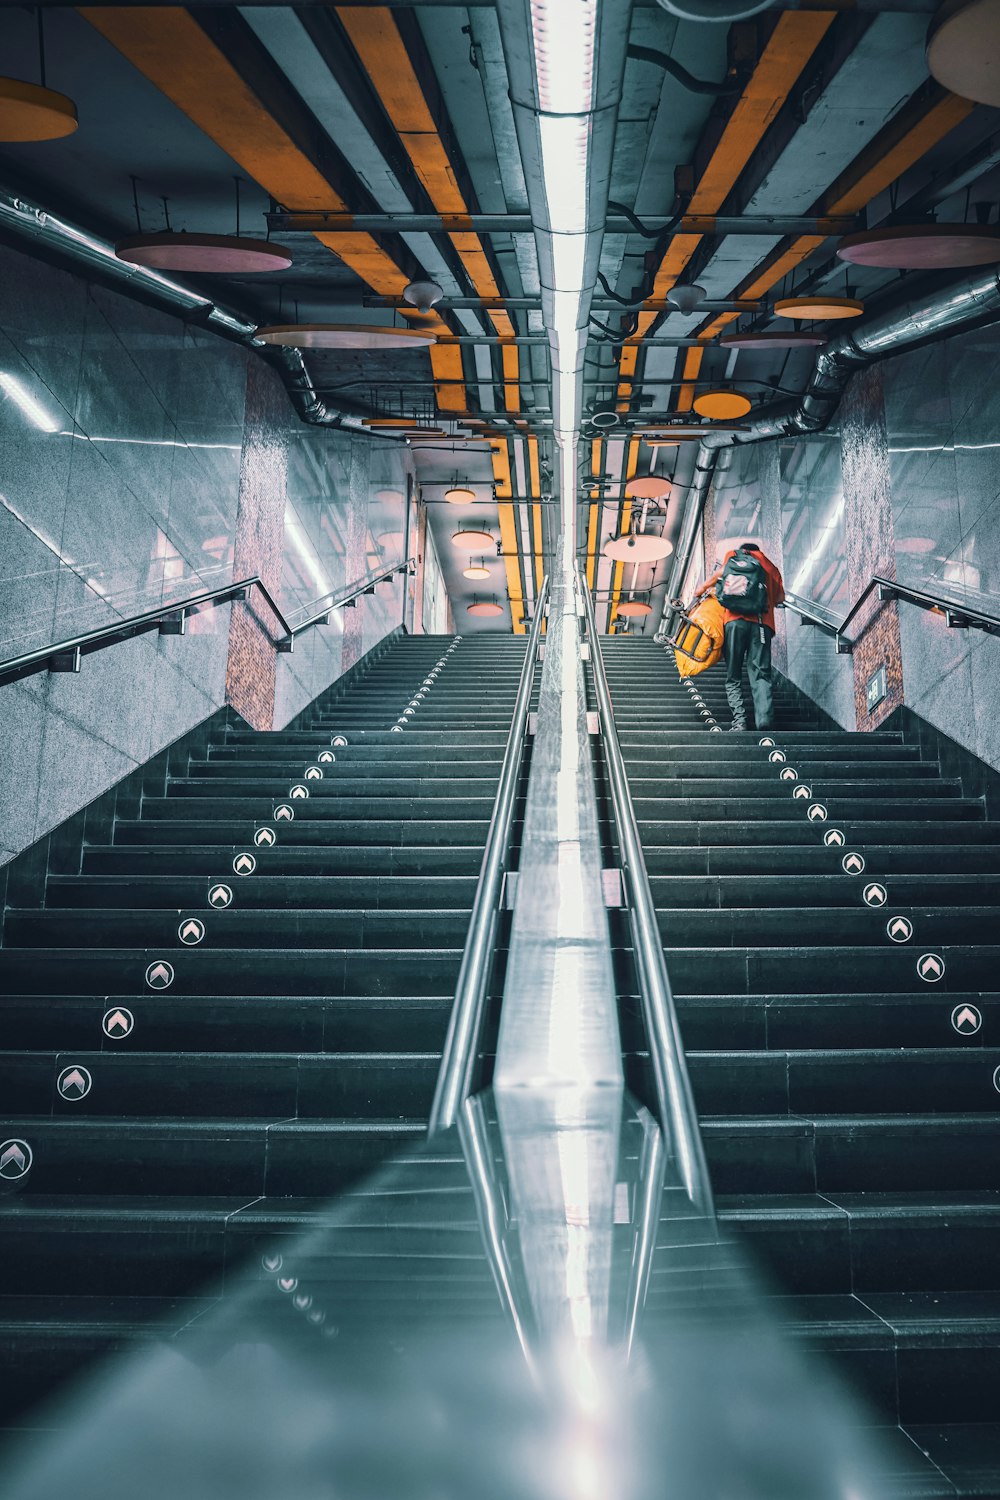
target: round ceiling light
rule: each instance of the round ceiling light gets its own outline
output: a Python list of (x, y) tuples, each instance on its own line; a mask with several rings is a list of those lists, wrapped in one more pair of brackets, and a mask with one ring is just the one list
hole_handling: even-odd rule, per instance
[(375, 491), (374, 498), (377, 502), (384, 504), (390, 504), (403, 501), (403, 495), (401, 491), (395, 489), (383, 488)]
[(773, 312), (777, 316), (793, 319), (814, 320), (831, 320), (848, 319), (860, 316), (864, 311), (864, 304), (856, 298), (815, 295), (780, 299), (774, 303)]
[(474, 503), (477, 499), (475, 491), (465, 486), (453, 485), (444, 492), (444, 500), (450, 504), (461, 505)]
[(617, 603), (617, 614), (624, 617), (637, 617), (652, 614), (652, 606), (648, 603), (636, 600), (628, 600)]
[(476, 600), (471, 604), (467, 606), (467, 613), (478, 616), (501, 616), (504, 612), (503, 607), (495, 600), (488, 600), (480, 601)]
[(4, 77), (0, 79), (0, 140), (13, 143), (46, 141), (66, 137), (78, 129), (78, 119), (75, 104), (67, 96), (49, 89), (14, 78)]
[(675, 284), (666, 294), (665, 301), (678, 311), (684, 314), (690, 314), (700, 307), (707, 294), (703, 286), (696, 284)]
[(463, 571), (463, 576), (472, 580), (480, 580), (487, 579), (490, 575), (490, 569), (482, 562), (476, 564), (470, 560), (469, 565)]
[(927, 67), (932, 76), (948, 90), (966, 99), (995, 107), (1000, 105), (1000, 0), (946, 0), (932, 23), (927, 42)]
[(903, 225), (846, 236), (838, 248), (837, 257), (852, 264), (889, 269), (935, 270), (993, 264), (1000, 261), (1000, 226), (928, 223), (909, 226)]
[(789, 330), (787, 331), (753, 331), (724, 335), (718, 341), (720, 346), (732, 349), (781, 349), (822, 347), (827, 341), (826, 336), (822, 333)]
[(672, 484), (660, 475), (647, 475), (633, 478), (628, 480), (625, 487), (625, 495), (630, 498), (668, 501), (672, 492)]
[(693, 407), (696, 413), (704, 418), (731, 420), (740, 418), (748, 414), (752, 407), (752, 401), (742, 392), (720, 389), (705, 392), (695, 397)]
[(436, 335), (421, 328), (402, 328), (380, 325), (318, 324), (292, 324), (263, 326), (256, 330), (256, 338), (266, 344), (297, 348), (374, 350), (379, 349), (425, 347), (436, 343)]
[(616, 561), (642, 563), (658, 561), (670, 555), (674, 551), (672, 543), (661, 537), (650, 533), (633, 533), (615, 539), (605, 544), (603, 551), (604, 555)]
[(116, 258), (127, 263), (170, 272), (212, 274), (251, 274), (287, 269), (292, 263), (292, 255), (281, 247), (259, 239), (185, 232), (161, 232), (129, 236), (115, 245)]
[(487, 531), (475, 529), (463, 529), (455, 532), (452, 537), (453, 544), (468, 553), (479, 551), (485, 548), (492, 548), (496, 545), (493, 536)]

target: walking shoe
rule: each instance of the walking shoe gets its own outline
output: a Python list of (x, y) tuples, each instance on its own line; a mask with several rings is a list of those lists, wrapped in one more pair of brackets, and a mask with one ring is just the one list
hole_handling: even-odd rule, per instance
[(735, 721), (729, 726), (729, 732), (745, 732), (747, 728), (746, 722), (742, 723)]

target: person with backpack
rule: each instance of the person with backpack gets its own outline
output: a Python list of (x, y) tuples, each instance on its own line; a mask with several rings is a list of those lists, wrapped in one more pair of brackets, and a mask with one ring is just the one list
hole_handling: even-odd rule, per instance
[(725, 614), (723, 653), (726, 670), (726, 696), (733, 715), (732, 730), (745, 730), (747, 726), (742, 684), (743, 665), (746, 661), (757, 729), (767, 729), (773, 726), (773, 708), (771, 644), (775, 630), (775, 609), (784, 602), (784, 587), (780, 571), (755, 543), (747, 542), (727, 553), (721, 567), (697, 591), (698, 600), (713, 590)]

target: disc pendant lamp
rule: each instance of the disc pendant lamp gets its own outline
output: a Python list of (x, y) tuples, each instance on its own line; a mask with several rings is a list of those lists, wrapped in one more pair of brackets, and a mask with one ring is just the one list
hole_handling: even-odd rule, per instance
[(624, 617), (639, 617), (646, 616), (652, 613), (652, 607), (649, 603), (631, 598), (618, 602), (616, 608), (617, 614)]
[(635, 563), (657, 562), (673, 553), (673, 546), (667, 539), (652, 533), (641, 533), (634, 529), (627, 534), (613, 539), (605, 544), (603, 551), (604, 555), (616, 561)]
[(629, 498), (646, 499), (654, 501), (666, 501), (670, 498), (672, 491), (672, 484), (660, 475), (646, 475), (632, 478), (626, 482), (625, 495)]
[(816, 295), (784, 298), (774, 302), (773, 311), (776, 316), (792, 319), (811, 320), (835, 320), (856, 318), (864, 313), (864, 303), (854, 298)]
[(424, 347), (436, 343), (436, 335), (421, 328), (402, 328), (374, 324), (366, 325), (319, 323), (264, 325), (256, 330), (256, 338), (267, 345), (311, 349), (382, 350), (386, 349)]
[(285, 269), (292, 265), (292, 255), (283, 248), (266, 241), (247, 237), (193, 233), (182, 231), (164, 231), (129, 236), (115, 245), (116, 258), (127, 263), (170, 272), (206, 274), (254, 274)]
[(475, 503), (477, 497), (475, 492), (465, 484), (458, 484), (457, 475), (452, 484), (444, 493), (444, 500), (448, 503), (458, 505), (465, 505)]
[(498, 603), (495, 597), (487, 600), (479, 600), (475, 595), (473, 603), (467, 606), (467, 612), (472, 615), (483, 617), (493, 617), (502, 615), (504, 611), (503, 607)]
[(826, 335), (819, 333), (790, 329), (786, 331), (748, 331), (721, 336), (718, 342), (720, 346), (731, 349), (785, 349), (822, 347), (827, 341)]
[(456, 531), (452, 536), (452, 541), (455, 546), (467, 553), (491, 549), (495, 546), (494, 538), (490, 532), (483, 530), (470, 528)]
[(694, 398), (693, 407), (697, 415), (711, 419), (734, 420), (747, 415), (753, 406), (751, 400), (741, 392), (721, 389), (704, 392)]
[(77, 107), (69, 97), (47, 87), (43, 10), (39, 7), (37, 11), (38, 64), (39, 84), (11, 77), (0, 77), (0, 141), (14, 143), (40, 142), (62, 138), (74, 133), (78, 127)]
[(0, 82), (0, 141), (14, 143), (38, 142), (63, 138), (75, 132), (78, 127), (78, 118), (75, 104), (68, 96), (45, 87), (9, 77), (1, 77)]
[(930, 270), (959, 268), (997, 263), (1000, 259), (1000, 225), (926, 223), (913, 225), (901, 225), (847, 236), (838, 247), (837, 256), (848, 263), (879, 268), (903, 270)]
[(945, 0), (931, 24), (927, 42), (927, 66), (932, 77), (950, 91), (966, 99), (995, 107), (1000, 106), (1000, 0)]
[(482, 559), (477, 563), (470, 557), (469, 564), (463, 571), (463, 576), (471, 580), (483, 580), (489, 578), (490, 574), (490, 568), (484, 563)]

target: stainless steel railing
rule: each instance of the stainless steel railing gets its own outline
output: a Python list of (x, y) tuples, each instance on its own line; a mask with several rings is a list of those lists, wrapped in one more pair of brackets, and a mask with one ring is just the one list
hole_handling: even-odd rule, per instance
[(714, 1218), (713, 1195), (651, 891), (601, 653), (592, 599), (586, 586), (581, 586), (594, 683), (617, 834), (644, 1024), (653, 1067), (660, 1120), (667, 1137), (667, 1147), (692, 1202), (707, 1218)]
[(511, 826), (522, 770), (529, 706), (550, 580), (545, 577), (537, 599), (476, 892), (429, 1123), (430, 1136), (455, 1124), (471, 1088), (495, 949), (503, 880), (508, 867)]

